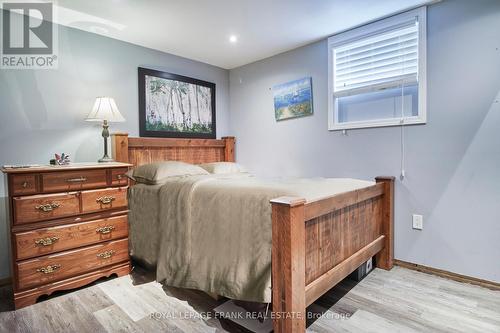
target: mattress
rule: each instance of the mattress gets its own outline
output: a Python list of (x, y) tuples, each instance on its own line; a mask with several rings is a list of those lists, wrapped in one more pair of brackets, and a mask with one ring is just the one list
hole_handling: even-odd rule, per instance
[(196, 289), (225, 296), (234, 299), (257, 302), (271, 302), (271, 209), (270, 200), (282, 196), (295, 196), (303, 198), (310, 202), (341, 193), (371, 186), (374, 182), (354, 179), (336, 178), (296, 179), (263, 179), (254, 177), (248, 174), (232, 174), (230, 175), (206, 175), (175, 178), (162, 185), (135, 185), (129, 191), (130, 217), (130, 242), (132, 256), (147, 264), (156, 266), (157, 280), (171, 286)]

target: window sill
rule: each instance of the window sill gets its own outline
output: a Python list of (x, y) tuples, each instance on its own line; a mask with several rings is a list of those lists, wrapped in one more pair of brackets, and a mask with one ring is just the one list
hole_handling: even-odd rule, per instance
[(340, 124), (329, 124), (328, 131), (335, 131), (353, 129), (372, 128), (383, 127), (398, 126), (405, 125), (403, 126), (412, 125), (419, 125), (426, 124), (426, 120), (421, 118), (416, 117), (414, 118), (406, 118), (403, 123), (398, 119), (383, 120), (379, 121), (361, 122), (352, 122)]

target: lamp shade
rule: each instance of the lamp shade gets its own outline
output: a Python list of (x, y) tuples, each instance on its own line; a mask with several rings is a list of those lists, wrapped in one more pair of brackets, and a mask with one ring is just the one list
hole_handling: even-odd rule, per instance
[(87, 117), (85, 121), (101, 121), (105, 120), (109, 122), (124, 122), (125, 118), (120, 113), (113, 98), (107, 97), (97, 97), (92, 110)]

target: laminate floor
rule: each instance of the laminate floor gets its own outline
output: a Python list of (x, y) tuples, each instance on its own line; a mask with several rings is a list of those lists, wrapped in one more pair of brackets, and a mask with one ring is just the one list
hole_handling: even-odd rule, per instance
[[(500, 332), (500, 292), (487, 289), (401, 268), (397, 266), (390, 272), (377, 269), (358, 284), (346, 279), (308, 308), (308, 332), (467, 332)], [(212, 309), (226, 300), (215, 301), (202, 292), (164, 287), (154, 281), (154, 276), (138, 267), (129, 276), (99, 281), (90, 286), (71, 292), (55, 295), (44, 301), (13, 312), (9, 287), (0, 288), (0, 332), (225, 332), (241, 332), (242, 330), (225, 320), (215, 318)]]

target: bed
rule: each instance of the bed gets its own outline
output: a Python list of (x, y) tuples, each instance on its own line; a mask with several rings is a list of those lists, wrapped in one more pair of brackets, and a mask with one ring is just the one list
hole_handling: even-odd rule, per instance
[[(218, 220), (214, 230), (204, 229), (191, 240), (210, 248), (209, 240), (214, 240), (223, 228), (240, 228), (242, 233), (258, 232), (253, 237), (256, 243), (240, 243), (236, 229), (231, 230), (236, 240), (233, 245), (228, 239), (226, 246), (234, 246), (237, 252), (246, 247), (256, 251), (264, 251), (257, 256), (264, 259), (253, 269), (248, 271), (256, 277), (271, 275), (271, 288), (266, 296), (267, 283), (265, 279), (244, 298), (267, 297), (272, 299), (274, 332), (305, 332), (305, 308), (371, 257), (375, 255), (377, 267), (391, 270), (393, 258), (393, 177), (377, 177), (374, 182), (354, 180), (308, 180), (309, 191), (299, 190), (305, 184), (292, 182), (280, 187), (275, 184), (268, 186), (248, 176), (239, 176), (235, 179), (226, 179), (222, 176), (198, 176), (179, 184), (170, 184), (160, 189), (133, 187), (134, 197), (150, 197), (146, 201), (154, 201), (154, 191), (169, 193), (197, 193), (198, 199), (191, 205), (201, 212), (203, 203), (210, 198), (210, 192), (226, 196), (225, 202), (232, 207), (239, 193), (259, 194), (259, 198), (268, 198), (269, 203), (255, 210), (271, 214), (272, 223), (269, 229), (261, 228), (246, 229), (244, 223), (233, 225), (227, 222), (235, 218), (235, 212), (221, 204), (222, 200), (214, 200), (210, 206)], [(219, 139), (189, 139), (133, 138), (125, 134), (114, 134), (113, 139), (113, 155), (116, 160), (138, 166), (158, 161), (173, 160), (197, 164), (223, 161), (234, 162), (234, 152), (235, 138), (229, 137)], [(154, 256), (163, 245), (161, 253), (167, 253), (169, 264), (158, 270), (174, 286), (179, 279), (185, 282), (192, 277), (192, 273), (180, 269), (187, 253), (172, 252), (172, 248), (182, 245), (174, 243), (186, 240), (186, 234), (198, 229), (201, 224), (184, 226), (180, 223), (172, 224), (165, 237), (174, 244), (169, 249), (164, 237), (149, 242), (149, 247), (143, 246), (143, 253), (133, 253), (131, 255), (149, 259), (149, 264), (157, 265), (166, 260)], [(220, 265), (215, 259), (213, 267), (196, 261), (196, 268), (217, 275)], [(199, 288), (231, 297), (231, 290), (227, 290), (226, 286), (217, 285)], [(161, 215), (146, 209), (151, 215), (147, 218), (160, 224)], [(270, 240), (271, 254), (265, 252), (266, 236)], [(265, 255), (271, 256), (271, 267), (266, 266)], [(146, 238), (154, 239), (155, 233), (150, 231), (151, 235)], [(174, 217), (182, 220), (182, 213)], [(339, 189), (334, 191), (327, 190), (328, 187)], [(177, 266), (168, 265), (177, 260)], [(159, 201), (169, 200), (167, 195)], [(241, 216), (246, 214), (242, 207)], [(225, 227), (218, 230), (218, 224)], [(177, 254), (181, 257), (171, 259)], [(198, 192), (191, 192), (194, 187)]]

